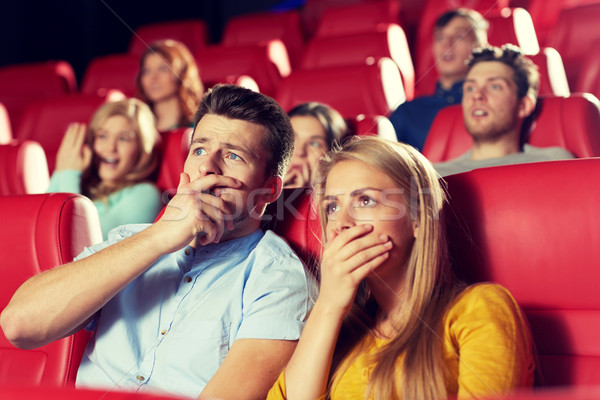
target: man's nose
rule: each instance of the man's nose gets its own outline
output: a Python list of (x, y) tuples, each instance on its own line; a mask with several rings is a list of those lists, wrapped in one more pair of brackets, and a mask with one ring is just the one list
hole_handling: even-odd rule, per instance
[(218, 155), (214, 154), (209, 154), (202, 158), (199, 168), (200, 172), (202, 176), (213, 174), (221, 175), (221, 169), (218, 157)]

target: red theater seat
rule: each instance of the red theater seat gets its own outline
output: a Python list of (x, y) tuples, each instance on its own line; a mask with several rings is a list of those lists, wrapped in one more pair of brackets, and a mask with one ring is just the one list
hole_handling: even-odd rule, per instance
[(22, 113), (29, 103), (36, 100), (45, 99), (76, 92), (77, 84), (74, 71), (69, 63), (65, 61), (48, 61), (39, 63), (21, 64), (0, 68), (0, 101), (7, 109), (12, 125), (13, 132), (17, 131), (22, 119)]
[(281, 40), (284, 44), (289, 54), (290, 61), (293, 66), (298, 65), (303, 52), (304, 42), (300, 21), (300, 13), (296, 10), (282, 12), (265, 12), (236, 16), (227, 21), (225, 27), (221, 44), (225, 46), (233, 46), (255, 44), (268, 40), (275, 39)]
[(377, 136), (381, 138), (393, 141), (397, 141), (397, 138), (395, 130), (390, 120), (386, 117), (381, 115), (371, 116), (366, 116), (362, 114), (354, 118), (346, 119), (348, 125), (351, 132), (360, 136)]
[(141, 57), (128, 54), (114, 54), (111, 55), (94, 58), (87, 67), (82, 83), (81, 90), (82, 94), (95, 95), (104, 95), (111, 89), (115, 89), (120, 91), (128, 97), (134, 97), (137, 91), (136, 82)]
[(34, 141), (17, 142), (16, 140), (9, 144), (0, 144), (0, 196), (43, 193), (48, 189), (49, 181), (49, 173), (45, 154), (44, 150), (40, 144)]
[(210, 46), (194, 55), (199, 68), (202, 80), (208, 88), (217, 83), (232, 83), (241, 76), (245, 75), (249, 76), (255, 80), (261, 92), (271, 96), (273, 95), (282, 78), (290, 74), (291, 68), (286, 48), (280, 39), (275, 39), (251, 45), (229, 46)]
[[(596, 51), (589, 51), (583, 61), (576, 87), (576, 92), (585, 92), (594, 94), (596, 97), (600, 98), (600, 52)], [(590, 49), (597, 49), (600, 44), (600, 39), (597, 39), (590, 47)]]
[(598, 29), (598, 21), (600, 21), (600, 3), (596, 3), (562, 10), (559, 15), (557, 23), (548, 41), (548, 45), (556, 49), (562, 57), (569, 84), (572, 88), (577, 87), (580, 72), (586, 57), (590, 52), (597, 51), (591, 46), (595, 40), (600, 39), (600, 29)]
[[(4, 227), (0, 231), (0, 247), (2, 255), (0, 259), (0, 308), (4, 309), (15, 290), (29, 277), (53, 267), (69, 262), (86, 247), (101, 241), (102, 237), (97, 211), (92, 202), (84, 196), (64, 193), (43, 194), (0, 197), (0, 219)], [(33, 350), (21, 350), (14, 347), (5, 338), (4, 333), (0, 331), (0, 384), (35, 386), (58, 386), (73, 385), (79, 363), (89, 336), (84, 331)], [(2, 392), (3, 400), (6, 395)]]
[(597, 339), (600, 335), (600, 299), (598, 292), (600, 248), (597, 244), (600, 240), (600, 188), (593, 184), (600, 175), (600, 159), (583, 159), (486, 168), (447, 177), (451, 205), (448, 216), (450, 250), (457, 272), (469, 282), (490, 281), (500, 283), (509, 289), (528, 317), (539, 356), (542, 379), (538, 385), (600, 385), (600, 349)]
[(82, 122), (88, 124), (93, 114), (104, 102), (123, 99), (123, 94), (113, 90), (104, 96), (90, 95), (76, 95), (62, 96), (50, 99), (42, 100), (30, 104), (24, 113), (24, 119), (16, 135), (17, 139), (21, 141), (32, 140), (37, 141), (45, 150), (48, 163), (48, 170), (52, 173), (54, 169), (56, 160), (56, 154), (68, 125), (73, 122)]
[(377, 31), (382, 25), (386, 25), (391, 23), (400, 24), (399, 14), (400, 12), (400, 1), (363, 1), (356, 4), (350, 4), (332, 7), (325, 9), (322, 16), (319, 21), (318, 28), (315, 34), (316, 37), (337, 36), (360, 33)]
[(179, 41), (185, 44), (192, 54), (202, 50), (208, 42), (207, 27), (205, 21), (198, 19), (185, 20), (154, 23), (138, 27), (131, 39), (128, 52), (139, 59), (141, 56), (152, 43), (159, 40), (172, 39)]
[(338, 111), (344, 118), (352, 118), (360, 114), (371, 115), (388, 115), (390, 110), (394, 109), (405, 100), (404, 90), (398, 66), (389, 58), (382, 58), (376, 63), (369, 65), (364, 65), (324, 68), (309, 70), (297, 70), (281, 82), (279, 89), (275, 98), (285, 110), (289, 110), (294, 106), (301, 103), (312, 101), (318, 101), (329, 105)]
[(373, 63), (384, 57), (390, 58), (399, 66), (406, 94), (407, 100), (411, 100), (414, 96), (415, 74), (409, 47), (406, 36), (402, 28), (396, 24), (381, 24), (376, 31), (339, 36), (323, 37), (314, 37), (308, 44), (301, 63), (301, 69), (313, 69), (351, 65), (359, 65), (367, 63)]
[(38, 400), (42, 399), (47, 400), (183, 400), (190, 399), (165, 394), (134, 392), (126, 392), (114, 390), (101, 390), (65, 388), (54, 388), (10, 385), (1, 385), (0, 390), (3, 400)]
[[(541, 97), (538, 101), (538, 115), (530, 135), (529, 143), (534, 146), (543, 147), (557, 146), (565, 148), (579, 158), (600, 156), (600, 102), (594, 96), (587, 94), (573, 94), (569, 97)], [(439, 162), (446, 161), (459, 156), (466, 152), (472, 145), (472, 141), (466, 130), (460, 104), (445, 108), (439, 112), (433, 123), (425, 143), (423, 154), (432, 162)]]
[(538, 54), (528, 56), (533, 63), (537, 65), (540, 77), (539, 95), (553, 95), (566, 97), (570, 95), (570, 90), (561, 56), (555, 49), (547, 47), (541, 50)]

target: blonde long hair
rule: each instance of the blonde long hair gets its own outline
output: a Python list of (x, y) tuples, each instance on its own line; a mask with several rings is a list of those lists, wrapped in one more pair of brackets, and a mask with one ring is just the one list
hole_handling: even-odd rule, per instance
[[(317, 198), (320, 205), (329, 172), (339, 161), (350, 160), (363, 162), (378, 169), (390, 177), (407, 195), (407, 203), (410, 215), (418, 228), (405, 273), (405, 306), (410, 310), (397, 334), (376, 356), (374, 369), (365, 396), (373, 395), (377, 399), (397, 399), (399, 392), (404, 399), (433, 399), (446, 397), (445, 372), (442, 357), (442, 343), (437, 334), (446, 310), (460, 290), (450, 267), (442, 212), (446, 197), (444, 189), (438, 179), (438, 175), (426, 158), (410, 146), (373, 137), (364, 137), (345, 143), (341, 149), (334, 150), (321, 161), (315, 185)], [(335, 352), (329, 380), (329, 392), (334, 387), (348, 367), (374, 337), (374, 321), (378, 305), (370, 295), (367, 285), (363, 282), (356, 297), (352, 310), (345, 319)], [(399, 359), (404, 356), (402, 374), (398, 380), (396, 371)], [(320, 215), (323, 229), (326, 225), (326, 215), (321, 208)]]
[(125, 187), (140, 182), (155, 179), (159, 162), (159, 149), (160, 137), (155, 125), (154, 115), (147, 105), (138, 99), (131, 98), (120, 101), (105, 103), (92, 116), (86, 136), (86, 144), (93, 150), (96, 132), (108, 118), (115, 116), (124, 116), (129, 120), (135, 132), (138, 146), (138, 158), (132, 170), (124, 176), (123, 180), (119, 184), (109, 186), (103, 183), (98, 174), (98, 165), (99, 161), (95, 152), (89, 167), (83, 171), (81, 188), (82, 193), (93, 200), (103, 198)]

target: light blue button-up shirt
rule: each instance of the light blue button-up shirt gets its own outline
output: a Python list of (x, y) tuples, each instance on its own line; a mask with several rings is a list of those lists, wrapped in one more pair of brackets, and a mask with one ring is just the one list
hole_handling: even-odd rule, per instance
[[(259, 339), (297, 340), (314, 299), (316, 285), (285, 241), (270, 231), (264, 232), (260, 230), (244, 237), (195, 249), (189, 246), (177, 252), (164, 256), (105, 305), (91, 327), (97, 332), (88, 345), (78, 372), (77, 386), (131, 390), (157, 390), (196, 398), (219, 367), (235, 340), (244, 338)], [(83, 258), (143, 229), (149, 225), (127, 225), (111, 231), (108, 241), (84, 251), (78, 258)]]

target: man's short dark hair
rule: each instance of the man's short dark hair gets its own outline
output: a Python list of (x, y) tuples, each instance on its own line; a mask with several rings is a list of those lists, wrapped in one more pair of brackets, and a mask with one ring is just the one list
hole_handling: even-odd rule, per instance
[(245, 121), (263, 126), (267, 131), (267, 140), (263, 145), (267, 148), (268, 157), (265, 168), (265, 176), (284, 176), (292, 156), (294, 143), (294, 133), (288, 116), (275, 100), (265, 95), (239, 86), (227, 84), (217, 84), (204, 95), (194, 119), (194, 129), (202, 118), (208, 114), (219, 115), (227, 118)]
[(472, 56), (468, 62), (469, 70), (479, 62), (496, 61), (500, 62), (512, 68), (514, 72), (513, 79), (517, 87), (517, 97), (522, 100), (527, 94), (537, 98), (540, 78), (537, 66), (529, 59), (523, 55), (519, 47), (511, 44), (506, 44), (501, 47), (488, 46), (474, 49)]
[(434, 25), (434, 30), (436, 30), (445, 27), (453, 18), (459, 17), (467, 19), (471, 25), (471, 28), (480, 47), (487, 44), (487, 33), (489, 26), (488, 21), (478, 12), (474, 10), (466, 8), (460, 8), (456, 9), (453, 9), (446, 12), (439, 16)]

